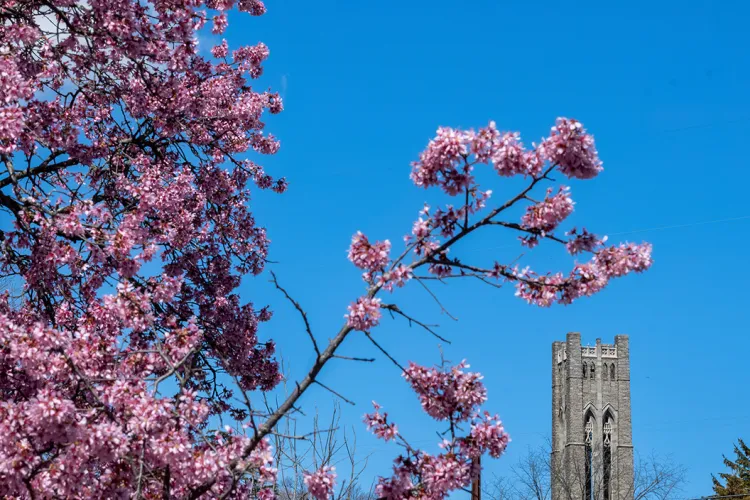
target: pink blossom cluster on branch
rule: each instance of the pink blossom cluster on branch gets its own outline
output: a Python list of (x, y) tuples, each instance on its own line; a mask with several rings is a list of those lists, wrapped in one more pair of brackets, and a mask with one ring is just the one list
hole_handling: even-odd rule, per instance
[(329, 466), (325, 466), (313, 472), (304, 472), (304, 483), (312, 497), (316, 500), (327, 500), (332, 497), (334, 491), (336, 474), (335, 467)]
[[(464, 362), (449, 368), (428, 368), (411, 363), (403, 374), (417, 394), (425, 411), (436, 419), (449, 425), (443, 434), (447, 437), (439, 444), (443, 451), (435, 456), (414, 448), (397, 432), (395, 424), (388, 421), (386, 413), (381, 413), (379, 405), (373, 403), (375, 411), (364, 416), (364, 421), (376, 436), (386, 441), (394, 440), (404, 448), (404, 453), (395, 460), (392, 478), (380, 478), (375, 491), (380, 498), (397, 499), (421, 498), (433, 500), (445, 499), (452, 491), (466, 488), (478, 472), (475, 466), (475, 459), (486, 453), (497, 459), (505, 451), (510, 439), (498, 417), (485, 412), (480, 414), (477, 409), (486, 399), (486, 391), (479, 374), (463, 371), (470, 366)], [(466, 435), (457, 435), (457, 429), (468, 422), (470, 428)]]
[[(550, 179), (549, 174), (556, 169), (570, 178), (587, 179), (595, 177), (603, 169), (592, 138), (578, 121), (559, 117), (550, 134), (531, 150), (525, 150), (518, 133), (498, 131), (494, 122), (479, 131), (439, 128), (435, 137), (412, 166), (411, 178), (418, 187), (437, 186), (460, 202), (433, 209), (426, 205), (413, 225), (411, 233), (404, 238), (408, 250), (413, 252), (415, 260), (405, 264), (405, 255), (388, 262), (384, 253), (378, 253), (378, 267), (386, 277), (396, 269), (409, 271), (411, 276), (423, 279), (442, 279), (456, 275), (498, 279), (515, 283), (518, 296), (535, 305), (546, 306), (556, 303), (568, 304), (578, 298), (598, 292), (613, 278), (648, 269), (651, 264), (651, 246), (647, 243), (604, 247), (607, 238), (599, 238), (583, 229), (580, 234), (574, 229), (567, 233), (568, 241), (557, 236), (553, 233), (573, 212), (574, 203), (568, 187), (561, 187), (555, 194), (550, 186), (543, 201), (535, 201), (531, 196), (535, 187)], [(502, 227), (519, 232), (521, 244), (532, 249), (545, 239), (564, 244), (571, 256), (587, 252), (593, 254), (590, 261), (576, 264), (567, 275), (560, 272), (539, 273), (533, 270), (495, 262), (492, 266), (477, 265), (449, 255), (453, 244), (483, 227)], [(532, 179), (527, 188), (497, 207), (488, 206), (493, 190), (481, 190), (473, 174), (474, 169), (481, 164), (491, 164), (501, 177), (517, 175)], [(526, 210), (519, 222), (501, 219), (502, 214), (512, 206), (526, 203)], [(350, 259), (356, 264), (371, 257), (372, 251), (353, 244), (350, 250)], [(364, 279), (376, 287), (393, 291), (387, 280), (372, 280), (367, 272)], [(429, 277), (414, 275), (421, 266), (426, 266)], [(368, 242), (366, 236), (358, 232), (354, 240)]]

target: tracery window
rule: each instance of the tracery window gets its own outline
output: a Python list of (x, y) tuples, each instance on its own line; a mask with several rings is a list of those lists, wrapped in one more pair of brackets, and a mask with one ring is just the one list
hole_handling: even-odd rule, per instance
[(593, 437), (594, 421), (593, 416), (589, 413), (587, 416), (585, 427), (585, 437), (584, 435), (585, 448), (585, 500), (594, 500), (593, 475)]
[(603, 432), (603, 478), (603, 500), (610, 500), (611, 496), (611, 481), (612, 459), (611, 455), (613, 420), (610, 414), (608, 413), (604, 417)]

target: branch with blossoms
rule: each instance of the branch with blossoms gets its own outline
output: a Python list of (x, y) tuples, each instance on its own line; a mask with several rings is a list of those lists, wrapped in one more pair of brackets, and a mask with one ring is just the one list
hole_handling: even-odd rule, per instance
[[(651, 266), (651, 248), (649, 244), (627, 244), (605, 247), (606, 238), (599, 238), (583, 229), (580, 233), (574, 228), (566, 233), (568, 240), (554, 234), (557, 228), (574, 210), (569, 188), (547, 189), (544, 199), (537, 201), (531, 198), (532, 191), (543, 182), (552, 180), (549, 175), (555, 169), (570, 178), (591, 179), (603, 170), (592, 138), (578, 121), (560, 118), (549, 136), (531, 150), (525, 150), (517, 134), (499, 132), (493, 123), (477, 132), (441, 128), (417, 161), (412, 164), (412, 180), (419, 187), (438, 187), (449, 195), (463, 198), (463, 204), (457, 207), (450, 205), (433, 210), (426, 206), (404, 240), (407, 248), (395, 259), (390, 258), (391, 244), (389, 240), (372, 242), (360, 232), (353, 236), (349, 252), (349, 261), (362, 270), (367, 292), (350, 305), (345, 324), (320, 354), (307, 374), (297, 385), (296, 389), (258, 429), (251, 443), (263, 438), (316, 380), (320, 372), (352, 331), (363, 331), (372, 341), (371, 330), (379, 324), (383, 310), (403, 312), (396, 305), (383, 303), (377, 295), (405, 286), (414, 276), (416, 269), (425, 268), (435, 278), (474, 276), (516, 284), (516, 295), (532, 304), (546, 307), (555, 303), (568, 304), (577, 299), (601, 291), (611, 279), (647, 269)], [(457, 257), (449, 257), (449, 253), (456, 244), (483, 228), (500, 226), (520, 232), (520, 244), (533, 249), (541, 238), (564, 244), (569, 254), (576, 255), (586, 252), (593, 255), (588, 262), (576, 263), (567, 276), (560, 272), (540, 274), (528, 268), (495, 262), (487, 267), (467, 264)], [(528, 185), (514, 196), (492, 209), (488, 208), (492, 191), (480, 191), (473, 174), (474, 167), (490, 164), (501, 177), (522, 176), (529, 179)], [(527, 205), (520, 222), (501, 221), (498, 217), (512, 207), (522, 203)], [(409, 255), (413, 255), (411, 262), (406, 263)]]
[[(477, 132), (441, 128), (411, 169), (416, 186), (441, 189), (456, 202), (420, 213), (399, 255), (391, 256), (391, 243), (354, 234), (348, 257), (362, 272), (366, 290), (350, 305), (343, 324), (326, 345), (317, 339), (301, 305), (279, 286), (301, 315), (316, 357), (307, 372), (279, 405), (265, 409), (257, 400), (282, 382), (274, 341), (260, 335), (260, 325), (271, 319), (271, 311), (240, 299), (238, 288), (244, 276), (263, 273), (270, 241), (248, 205), (252, 189), (286, 190), (286, 180), (273, 178), (246, 155), (275, 154), (280, 142), (266, 131), (265, 116), (283, 111), (278, 94), (253, 88), (270, 50), (263, 44), (232, 48), (223, 40), (205, 57), (198, 52), (198, 33), (208, 28), (217, 36), (225, 31), (231, 9), (259, 16), (266, 10), (259, 0), (156, 1), (74, 2), (11, 0), (0, 6), (0, 267), (0, 278), (23, 282), (20, 294), (3, 293), (0, 302), (0, 495), (16, 497), (273, 498), (276, 477), (270, 440), (282, 419), (299, 411), (300, 398), (314, 385), (339, 394), (318, 378), (331, 359), (371, 361), (339, 355), (339, 348), (352, 332), (363, 332), (372, 344), (399, 367), (405, 366), (381, 347), (375, 332), (384, 311), (437, 335), (433, 323), (382, 297), (415, 281), (439, 301), (426, 280), (468, 277), (499, 285), (513, 282), (520, 297), (535, 305), (566, 304), (602, 290), (611, 279), (647, 269), (651, 263), (649, 245), (605, 246), (606, 240), (585, 231), (562, 234), (557, 229), (574, 208), (569, 189), (548, 187), (553, 169), (573, 179), (593, 179), (602, 169), (591, 136), (575, 120), (559, 119), (548, 138), (527, 151), (516, 134), (499, 132), (493, 123)], [(475, 262), (461, 257), (454, 247), (484, 228), (516, 231), (526, 248), (547, 241), (564, 244), (571, 256), (591, 255), (568, 272), (537, 272), (510, 262)], [(473, 174), (477, 168), (493, 168), (500, 177), (525, 176), (528, 185), (503, 203), (493, 204), (490, 189), (480, 189)], [(330, 470), (308, 471), (308, 486), (315, 496), (324, 498), (333, 482)], [(433, 491), (429, 474), (415, 470), (413, 488)], [(512, 206), (525, 206), (525, 214), (515, 222), (504, 215)], [(461, 453), (461, 433), (450, 433), (451, 453)], [(412, 448), (403, 455), (416, 462), (424, 456)], [(440, 398), (420, 385), (417, 392), (431, 399)], [(469, 423), (449, 416), (454, 425)]]
[(367, 426), (376, 436), (385, 441), (395, 441), (404, 448), (404, 452), (395, 459), (392, 478), (380, 478), (376, 491), (378, 497), (386, 499), (433, 498), (445, 498), (451, 491), (466, 490), (477, 473), (477, 459), (486, 453), (495, 458), (501, 457), (510, 439), (497, 415), (478, 411), (479, 406), (487, 400), (486, 391), (479, 374), (463, 371), (470, 366), (464, 361), (451, 368), (427, 368), (411, 363), (403, 374), (419, 397), (424, 411), (436, 420), (447, 424), (440, 447), (444, 450), (437, 455), (432, 455), (411, 446), (388, 416), (377, 403), (373, 402), (374, 412), (363, 417)]

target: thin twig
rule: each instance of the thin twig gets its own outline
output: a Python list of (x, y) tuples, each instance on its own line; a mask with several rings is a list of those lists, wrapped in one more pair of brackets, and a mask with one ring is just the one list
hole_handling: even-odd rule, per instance
[(276, 287), (278, 289), (284, 294), (287, 299), (291, 302), (301, 315), (304, 322), (306, 330), (312, 342), (315, 351), (318, 358), (321, 354), (319, 349), (315, 338), (313, 334), (306, 314), (298, 302), (293, 299), (284, 288), (280, 286), (277, 280), (275, 273), (271, 271), (272, 281)]
[(491, 221), (486, 224), (491, 225), (496, 225), (508, 228), (538, 236), (558, 242), (562, 244), (567, 244), (567, 241), (557, 237), (550, 233), (545, 233), (540, 230), (531, 228), (526, 228), (517, 223), (501, 221)]
[(358, 361), (363, 362), (374, 362), (376, 358), (368, 358), (352, 357), (339, 355), (335, 355), (332, 357), (344, 360)]
[(404, 373), (407, 371), (379, 344), (374, 340), (369, 332), (364, 332), (368, 339), (392, 362)]
[(449, 344), (451, 343), (450, 341), (435, 332), (432, 328), (440, 325), (429, 325), (422, 322), (408, 315), (401, 310), (397, 305), (393, 304), (381, 304), (381, 309), (385, 309), (400, 315), (408, 320), (410, 327), (412, 322), (423, 328), (437, 338)]
[(352, 405), (355, 405), (355, 403), (329, 387), (317, 380), (314, 380), (314, 382), (330, 392), (335, 395), (342, 399), (344, 401)]
[(421, 279), (415, 276), (414, 279), (429, 293), (439, 306), (444, 313), (450, 318), (455, 321), (459, 320), (451, 314), (443, 305), (435, 294), (427, 287), (425, 283), (423, 283)]

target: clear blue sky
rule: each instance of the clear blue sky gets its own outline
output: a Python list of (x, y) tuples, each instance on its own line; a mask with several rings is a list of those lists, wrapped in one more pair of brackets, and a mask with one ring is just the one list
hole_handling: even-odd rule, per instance
[[(488, 465), (489, 473), (501, 474), (530, 446), (540, 445), (550, 432), (550, 344), (570, 331), (580, 331), (585, 342), (611, 342), (616, 333), (630, 334), (632, 350), (632, 400), (635, 447), (642, 453), (670, 454), (690, 469), (685, 497), (711, 493), (710, 474), (722, 470), (721, 457), (739, 436), (750, 440), (750, 400), (747, 396), (749, 351), (747, 294), (750, 209), (747, 205), (750, 66), (745, 28), (750, 8), (745, 2), (540, 2), (456, 1), (313, 2), (270, 0), (265, 18), (245, 18), (228, 29), (230, 44), (264, 42), (272, 49), (261, 84), (282, 91), (287, 111), (269, 120), (269, 129), (283, 140), (280, 154), (264, 161), (270, 173), (288, 175), (292, 188), (282, 196), (260, 194), (254, 202), (259, 220), (271, 229), (273, 266), (281, 281), (308, 311), (315, 332), (323, 343), (339, 328), (347, 305), (364, 287), (345, 254), (351, 234), (359, 229), (376, 239), (390, 238), (397, 249), (422, 203), (436, 194), (414, 188), (408, 179), (409, 165), (439, 125), (479, 128), (493, 118), (501, 129), (519, 130), (528, 144), (547, 133), (556, 116), (578, 117), (595, 136), (606, 171), (595, 181), (571, 183), (577, 206), (571, 222), (622, 240), (653, 242), (655, 265), (649, 273), (614, 282), (603, 294), (568, 307), (534, 308), (514, 298), (512, 289), (495, 290), (470, 282), (438, 288), (442, 301), (461, 321), (451, 322), (417, 286), (395, 298), (426, 321), (438, 321), (453, 344), (444, 348), (448, 360), (466, 359), (485, 375), (490, 398), (487, 408), (500, 413), (514, 440), (505, 458)], [(359, 420), (373, 398), (386, 407), (408, 438), (432, 446), (436, 425), (418, 412), (418, 404), (393, 366), (360, 337), (345, 344), (346, 354), (379, 357), (375, 365), (338, 362), (324, 370), (322, 380), (358, 404), (344, 409), (346, 422), (357, 427), (360, 450), (372, 454), (368, 475), (386, 473), (396, 449), (369, 438)], [(274, 306), (276, 317), (262, 332), (277, 340), (296, 377), (311, 361), (309, 344), (291, 307), (261, 278), (242, 285), (247, 298)], [(440, 357), (433, 337), (388, 318), (376, 335), (401, 361), (437, 362)], [(513, 236), (496, 231), (472, 240), (464, 255), (479, 259), (510, 259), (520, 253)], [(543, 249), (528, 262), (567, 269), (571, 262), (556, 249)], [(303, 400), (305, 408), (330, 408), (331, 395), (318, 388)], [(496, 182), (497, 198), (509, 192)]]

